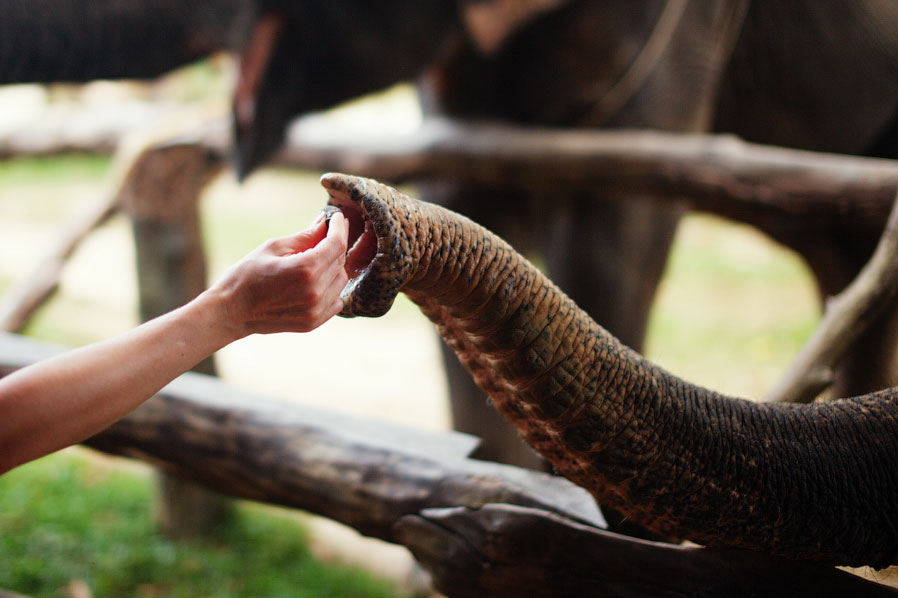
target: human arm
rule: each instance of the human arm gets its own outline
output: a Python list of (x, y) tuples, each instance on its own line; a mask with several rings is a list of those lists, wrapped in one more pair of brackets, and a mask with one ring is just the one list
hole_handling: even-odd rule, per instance
[(179, 375), (227, 344), (253, 333), (302, 332), (314, 329), (341, 310), (340, 292), (347, 282), (344, 265), (348, 231), (342, 213), (331, 218), (329, 229), (321, 218), (311, 228), (296, 235), (269, 240), (230, 269), (216, 284), (185, 305), (121, 335), (59, 355), (16, 372), (0, 380), (0, 474), (16, 466), (89, 437), (131, 411)]

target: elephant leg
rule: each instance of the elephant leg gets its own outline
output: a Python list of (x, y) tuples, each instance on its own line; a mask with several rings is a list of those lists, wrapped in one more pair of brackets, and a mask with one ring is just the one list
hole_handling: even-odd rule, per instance
[(686, 211), (685, 205), (666, 205), (645, 197), (603, 198), (575, 196), (562, 201), (554, 198), (544, 252), (548, 276), (597, 321), (628, 346), (638, 351), (642, 351), (650, 309), (667, 260), (667, 256), (680, 218)]

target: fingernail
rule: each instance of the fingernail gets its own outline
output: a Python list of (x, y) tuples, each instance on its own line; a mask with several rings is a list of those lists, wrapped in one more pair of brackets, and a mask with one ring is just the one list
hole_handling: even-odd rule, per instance
[(324, 207), (319, 214), (319, 216), (325, 219), (326, 224), (329, 228), (330, 221), (333, 216), (338, 213), (341, 213), (339, 209), (335, 206), (329, 205)]

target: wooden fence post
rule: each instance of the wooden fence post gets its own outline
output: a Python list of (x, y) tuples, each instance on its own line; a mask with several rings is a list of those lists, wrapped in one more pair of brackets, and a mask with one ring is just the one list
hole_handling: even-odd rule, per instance
[[(147, 321), (186, 303), (206, 288), (206, 265), (199, 220), (198, 197), (202, 189), (223, 165), (221, 157), (196, 144), (188, 143), (170, 143), (149, 147), (137, 156), (125, 177), (121, 190), (122, 205), (132, 218), (135, 242), (141, 319)], [(228, 500), (182, 478), (160, 471), (157, 507), (157, 522), (163, 532), (172, 537), (183, 537), (203, 534), (220, 521), (226, 511)], [(212, 356), (196, 366), (195, 371), (215, 375), (215, 365)]]

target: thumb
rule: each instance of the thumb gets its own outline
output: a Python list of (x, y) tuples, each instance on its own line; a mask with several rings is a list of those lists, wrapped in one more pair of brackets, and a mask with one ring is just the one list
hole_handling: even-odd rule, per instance
[(323, 216), (319, 216), (310, 227), (305, 230), (283, 237), (282, 242), (283, 254), (291, 254), (300, 253), (314, 247), (324, 239), (327, 235), (328, 230), (324, 220)]

